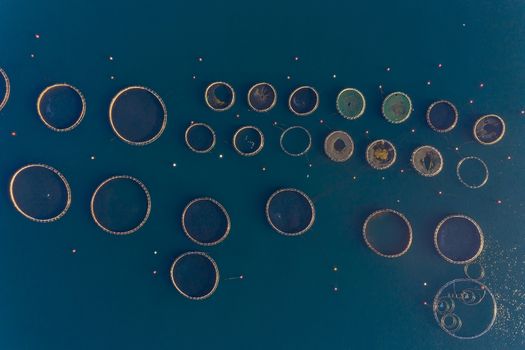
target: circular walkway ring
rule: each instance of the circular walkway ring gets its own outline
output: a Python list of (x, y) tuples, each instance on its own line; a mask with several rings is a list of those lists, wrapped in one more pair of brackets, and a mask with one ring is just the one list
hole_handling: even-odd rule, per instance
[[(289, 97), (288, 102), (288, 106), (291, 112), (298, 116), (307, 116), (315, 112), (317, 109), (319, 105), (319, 95), (316, 89), (310, 86), (301, 86), (292, 91), (292, 92)], [(315, 104), (308, 110), (304, 112), (300, 112), (295, 109), (292, 105), (293, 100), (295, 95), (303, 90), (307, 90), (314, 93), (315, 99)]]
[[(382, 114), (387, 121), (394, 124), (399, 124), (405, 122), (410, 116), (411, 115), (413, 106), (410, 98), (407, 94), (397, 91), (399, 92), (394, 92), (386, 96), (382, 104)], [(399, 119), (396, 119), (388, 116), (389, 112), (385, 110), (385, 106), (388, 101), (389, 100), (396, 97), (399, 96), (403, 97), (406, 101), (408, 105), (408, 110), (404, 116)]]
[[(386, 258), (396, 258), (401, 256), (407, 253), (411, 246), (413, 238), (413, 233), (411, 225), (408, 219), (401, 213), (395, 210), (391, 209), (382, 209), (374, 212), (367, 217), (363, 225), (362, 232), (364, 240), (369, 249), (370, 249), (376, 254)], [(407, 227), (408, 238), (406, 244), (402, 250), (398, 253), (392, 254), (386, 254), (380, 251), (373, 246), (368, 239), (367, 234), (367, 229), (369, 222), (377, 216), (377, 215), (386, 214), (386, 213), (395, 215), (403, 220)]]
[[(33, 163), (35, 164), (29, 164), (17, 170), (12, 176), (10, 182), (9, 188), (10, 198), (16, 210), (25, 217), (35, 222), (43, 223), (47, 223), (56, 221), (62, 218), (67, 212), (70, 207), (72, 199), (71, 190), (70, 186), (66, 178), (57, 170), (49, 165), (43, 164)], [(63, 210), (57, 215), (53, 217), (44, 219), (40, 219), (32, 216), (25, 212), (20, 206), (15, 197), (14, 186), (16, 179), (22, 172), (26, 170), (34, 167), (38, 167), (46, 169), (54, 173), (62, 181), (67, 193), (67, 198), (66, 203)]]
[[(225, 82), (221, 81), (210, 83), (207, 87), (204, 94), (205, 103), (210, 109), (217, 112), (221, 112), (229, 110), (235, 103), (236, 97), (235, 91), (231, 85)], [(224, 107), (219, 107), (216, 103), (216, 101), (212, 101), (212, 97), (213, 98), (220, 102), (224, 102), (217, 99), (215, 95), (215, 89), (220, 87), (226, 88), (231, 95), (231, 100), (224, 103), (226, 103)]]
[[(111, 101), (109, 109), (109, 116), (110, 124), (112, 129), (119, 139), (131, 145), (138, 146), (144, 146), (152, 143), (160, 137), (164, 131), (167, 123), (167, 110), (166, 106), (164, 102), (158, 93), (151, 89), (143, 86), (136, 85), (127, 87), (121, 90), (115, 95)], [(113, 118), (113, 109), (119, 97), (123, 95), (127, 92), (132, 90), (141, 90), (145, 91), (149, 93), (155, 97), (159, 103), (163, 111), (163, 120), (160, 128), (158, 132), (152, 137), (144, 141), (136, 141), (130, 140), (123, 136), (117, 129), (114, 123)]]
[[(366, 150), (366, 159), (368, 164), (373, 168), (377, 170), (384, 170), (390, 168), (395, 162), (397, 158), (397, 151), (393, 143), (388, 140), (384, 139), (379, 139), (374, 141), (369, 144)], [(379, 144), (387, 146), (382, 149), (387, 152), (386, 158), (387, 162), (383, 164), (376, 160), (374, 160), (378, 158), (374, 156), (375, 147), (379, 145)], [(392, 150), (393, 156), (388, 160), (388, 150)]]
[[(424, 145), (419, 147), (414, 150), (411, 156), (411, 163), (413, 167), (417, 172), (419, 174), (425, 177), (433, 177), (437, 175), (442, 171), (444, 164), (444, 160), (442, 155), (440, 151), (436, 148), (428, 145)], [(415, 159), (417, 154), (423, 150), (427, 150), (433, 153), (437, 158), (440, 162), (439, 166), (431, 172), (425, 172), (420, 169), (416, 164)]]
[[(214, 259), (206, 253), (197, 251), (191, 251), (183, 254), (176, 258), (173, 263), (170, 269), (170, 277), (173, 285), (181, 295), (191, 300), (203, 300), (209, 298), (216, 290), (218, 286), (220, 277), (218, 266)], [(215, 278), (213, 288), (206, 294), (202, 296), (197, 297), (186, 294), (178, 284), (175, 280), (174, 273), (176, 264), (180, 262), (182, 258), (183, 258), (189, 255), (199, 255), (207, 258), (212, 265), (215, 271)]]
[[(363, 115), (365, 111), (366, 107), (366, 100), (362, 92), (354, 88), (346, 88), (341, 90), (338, 95), (336, 99), (336, 108), (339, 114), (346, 119), (353, 120), (357, 119)], [(343, 110), (342, 103), (343, 105), (343, 99), (346, 95), (353, 95), (358, 97), (362, 105), (358, 112), (354, 114), (349, 114)]]
[[(489, 176), (489, 172), (488, 168), (486, 164), (483, 160), (478, 157), (473, 156), (469, 156), (461, 159), (458, 163), (456, 169), (456, 173), (457, 177), (462, 184), (468, 188), (475, 189), (481, 188), (482, 187), (488, 182)], [(485, 175), (483, 179), (479, 184), (474, 184), (476, 185), (469, 184), (465, 181), (464, 180), (461, 175), (461, 168), (464, 162), (469, 160), (474, 160), (479, 162), (483, 166), (485, 173)]]
[[(141, 181), (134, 177), (126, 175), (116, 175), (118, 176), (113, 176), (105, 180), (97, 187), (92, 196), (90, 206), (91, 214), (96, 224), (103, 230), (108, 233), (116, 235), (126, 235), (131, 234), (137, 231), (144, 226), (148, 219), (151, 211), (151, 197), (149, 191), (145, 185)], [(135, 227), (126, 231), (115, 231), (108, 228), (103, 225), (99, 220), (96, 215), (94, 206), (96, 197), (99, 191), (106, 185), (112, 181), (118, 180), (120, 179), (130, 180), (132, 181), (141, 187), (145, 194), (147, 202), (147, 208), (144, 217), (139, 224)]]
[[(264, 135), (260, 129), (254, 126), (250, 125), (246, 126), (244, 126), (240, 128), (234, 133), (232, 142), (235, 150), (239, 155), (248, 157), (257, 155), (257, 154), (261, 152), (264, 147), (265, 142)], [(246, 130), (253, 130), (258, 134), (260, 139), (260, 143), (259, 145), (254, 151), (250, 152), (245, 152), (241, 151), (237, 145), (237, 140), (240, 134), (241, 133)]]
[[(269, 198), (266, 204), (265, 211), (266, 216), (267, 220), (272, 228), (279, 233), (285, 236), (298, 236), (303, 234), (310, 230), (314, 223), (315, 222), (316, 212), (314, 204), (307, 194), (297, 189), (291, 188), (285, 188), (275, 191)], [(311, 216), (310, 220), (306, 226), (301, 230), (297, 232), (287, 232), (282, 230), (275, 225), (271, 219), (270, 214), (270, 206), (273, 199), (282, 192), (294, 192), (298, 194), (306, 200), (310, 206)]]
[[(504, 120), (500, 116), (493, 114), (489, 114), (487, 115), (481, 116), (475, 123), (473, 129), (473, 133), (474, 137), (480, 144), (485, 145), (492, 145), (497, 143), (502, 140), (505, 134), (506, 130), (506, 125)], [(478, 134), (477, 130), (480, 126), (480, 124), (491, 118), (495, 118), (497, 120), (501, 127), (501, 132), (494, 140), (487, 142), (482, 140)]]
[[(254, 85), (249, 89), (247, 97), (248, 104), (252, 110), (256, 111), (257, 112), (261, 112), (261, 113), (270, 111), (276, 105), (277, 101), (277, 92), (273, 85), (269, 83), (263, 82)], [(265, 88), (269, 88), (272, 93), (273, 96), (272, 101), (269, 106), (268, 106), (264, 108), (258, 108), (252, 103), (252, 99), (251, 98), (253, 94), (257, 93), (257, 91)]]
[[(185, 141), (187, 146), (194, 152), (204, 154), (202, 153), (207, 153), (209, 152), (215, 147), (216, 143), (216, 136), (215, 132), (212, 127), (207, 124), (199, 122), (197, 123), (193, 123), (186, 129), (185, 134)], [(204, 149), (198, 149), (194, 147), (191, 143), (189, 139), (189, 133), (192, 131), (190, 130), (196, 127), (203, 127), (207, 129), (210, 133), (211, 135), (212, 141), (208, 148)]]
[[(345, 162), (349, 160), (352, 156), (354, 152), (354, 143), (352, 137), (347, 133), (341, 130), (337, 130), (332, 132), (325, 138), (324, 143), (324, 151), (327, 157), (331, 160), (335, 162)], [(339, 151), (337, 143), (339, 141), (345, 145)]]
[[(446, 217), (439, 222), (434, 232), (434, 244), (435, 248), (439, 255), (449, 263), (458, 264), (468, 264), (472, 262), (478, 258), (482, 251), (484, 246), (484, 236), (483, 232), (481, 228), (477, 222), (471, 218), (465, 215), (459, 214), (454, 214)], [(445, 255), (440, 248), (438, 242), (438, 238), (440, 230), (443, 224), (447, 221), (455, 218), (459, 218), (464, 219), (468, 221), (475, 227), (478, 234), (480, 243), (478, 249), (475, 254), (471, 257), (465, 260), (454, 260)]]
[(0, 76), (1, 74), (5, 84), (5, 91), (4, 95), (0, 100), (0, 111), (4, 108), (8, 101), (9, 100), (11, 87), (9, 78), (6, 72), (1, 68), (0, 69)]
[[(211, 246), (219, 244), (227, 238), (231, 229), (231, 221), (228, 213), (224, 206), (216, 200), (210, 197), (201, 197), (191, 200), (186, 206), (183, 211), (181, 220), (184, 233), (190, 240), (197, 244), (204, 246)], [(191, 235), (186, 225), (186, 215), (191, 206), (200, 201), (208, 201), (216, 205), (219, 209), (224, 215), (226, 219), (227, 225), (225, 231), (222, 236), (218, 239), (212, 242), (204, 242), (200, 241)]]
[[(86, 112), (87, 106), (85, 98), (82, 93), (79, 89), (69, 84), (65, 83), (57, 83), (59, 84), (54, 84), (47, 87), (41, 92), (37, 100), (37, 111), (40, 118), (44, 125), (50, 129), (57, 132), (65, 132), (70, 131), (76, 128), (82, 121), (84, 117)], [(41, 107), (42, 101), (46, 94), (57, 88), (65, 88), (63, 87), (73, 90), (79, 97), (81, 101), (82, 107), (81, 111), (74, 123), (67, 127), (63, 128), (57, 128), (47, 121)]]
[[(280, 146), (284, 153), (290, 156), (294, 157), (298, 157), (304, 155), (310, 150), (312, 143), (312, 138), (310, 132), (305, 128), (301, 126), (292, 126), (283, 131), (280, 137)], [(308, 144), (304, 150), (298, 153), (292, 153), (285, 149), (284, 144), (283, 144), (286, 134), (292, 130), (294, 130), (297, 129), (303, 130), (308, 138)]]
[[(452, 130), (456, 127), (459, 117), (459, 114), (457, 109), (455, 105), (451, 102), (447, 100), (438, 100), (440, 101), (433, 102), (428, 108), (426, 114), (426, 118), (427, 122), (431, 129), (435, 131), (440, 133), (444, 133), (448, 132)], [(448, 127), (444, 129), (440, 129), (435, 126), (432, 122), (431, 117), (431, 113), (432, 109), (441, 104), (445, 104), (450, 107), (454, 114), (454, 119), (452, 124)]]

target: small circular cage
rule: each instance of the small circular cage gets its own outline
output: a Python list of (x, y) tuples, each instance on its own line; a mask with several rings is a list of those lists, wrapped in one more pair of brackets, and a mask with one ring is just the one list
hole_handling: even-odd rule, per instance
[(421, 175), (427, 177), (432, 177), (437, 175), (443, 170), (444, 161), (442, 156), (438, 149), (429, 145), (425, 145), (417, 148), (413, 152), (411, 158), (411, 163), (415, 170)]
[(354, 143), (350, 135), (343, 131), (333, 131), (325, 138), (324, 145), (324, 151), (328, 158), (335, 162), (344, 162), (350, 159), (353, 154), (354, 150)]
[(244, 126), (238, 129), (234, 134), (232, 143), (235, 150), (239, 155), (246, 156), (252, 156), (256, 155), (261, 152), (264, 146), (264, 136), (262, 132), (259, 128), (249, 125), (251, 126)]
[(71, 204), (71, 189), (65, 177), (57, 170), (49, 165), (41, 164), (29, 164), (17, 170), (11, 177), (9, 188), (10, 198), (16, 210), (25, 217), (33, 221), (44, 223), (56, 221), (63, 217), (68, 210)]
[(80, 124), (84, 117), (86, 112), (86, 101), (80, 90), (69, 84), (61, 83), (46, 87), (40, 94), (37, 101), (37, 112), (42, 122), (51, 130), (59, 132), (69, 131), (75, 128)]
[(380, 139), (374, 141), (368, 145), (366, 152), (366, 159), (369, 165), (373, 168), (379, 170), (384, 170), (390, 167), (395, 163), (397, 156), (396, 149), (392, 142), (384, 139)]
[(309, 86), (302, 86), (297, 88), (290, 94), (288, 104), (290, 109), (295, 115), (300, 116), (306, 116), (312, 114), (318, 108), (319, 104), (319, 95), (317, 91), (313, 87)]
[(271, 84), (264, 82), (253, 85), (249, 90), (247, 98), (248, 104), (253, 111), (260, 112), (266, 112), (272, 109), (276, 105), (277, 99), (277, 93), (275, 89)]
[(347, 119), (353, 120), (358, 118), (363, 115), (366, 107), (366, 101), (364, 96), (359, 90), (352, 88), (344, 88), (338, 95), (336, 99), (336, 108), (340, 115)]
[(219, 282), (219, 270), (216, 262), (206, 253), (195, 251), (191, 251), (183, 254), (176, 258), (171, 266), (170, 273), (171, 280), (177, 291), (185, 297), (192, 300), (202, 300), (211, 296), (217, 289)]
[(154, 91), (148, 88), (141, 86), (130, 86), (120, 91), (111, 101), (109, 111), (109, 118), (112, 129), (119, 139), (131, 145), (140, 146), (148, 145), (158, 139), (162, 134), (166, 126), (167, 120), (167, 109), (161, 97)]
[(462, 184), (467, 187), (473, 189), (477, 189), (482, 187), (488, 182), (489, 176), (489, 171), (487, 166), (485, 162), (481, 159), (477, 157), (472, 156), (468, 156), (461, 159), (458, 163), (456, 169), (456, 173), (457, 177)]
[(382, 113), (385, 119), (390, 122), (396, 124), (402, 123), (408, 119), (412, 111), (412, 103), (410, 97), (406, 94), (402, 92), (395, 92), (388, 95), (384, 100), (382, 106)]
[(412, 228), (410, 223), (406, 217), (401, 213), (392, 209), (383, 209), (374, 212), (368, 216), (364, 223), (362, 231), (364, 240), (367, 246), (375, 253), (383, 257), (390, 258), (396, 258), (405, 254), (409, 249), (412, 243)]
[(439, 255), (448, 262), (456, 264), (465, 264), (470, 263), (476, 259), (482, 252), (484, 245), (484, 236), (481, 228), (476, 221), (469, 217), (464, 215), (451, 215), (444, 218), (437, 226), (434, 233), (434, 245)]
[(284, 153), (290, 156), (296, 157), (304, 155), (310, 150), (312, 143), (312, 138), (310, 132), (305, 128), (301, 126), (292, 126), (283, 131), (280, 137), (280, 146)]
[(224, 206), (214, 199), (207, 197), (193, 199), (184, 209), (182, 216), (182, 224), (183, 230), (187, 237), (195, 243), (205, 246), (210, 246), (218, 244), (226, 239), (230, 231), (231, 225), (230, 218)]
[(313, 201), (303, 192), (299, 190), (291, 188), (287, 188), (278, 190), (271, 195), (266, 204), (266, 216), (269, 223), (274, 230), (283, 235), (288, 236), (295, 236), (300, 235), (306, 232), (313, 226), (315, 219), (315, 209)]
[(188, 148), (194, 152), (199, 153), (207, 153), (211, 151), (214, 147), (216, 143), (216, 136), (215, 132), (208, 124), (202, 123), (193, 123), (185, 130), (185, 141)]
[(8, 101), (10, 96), (10, 88), (11, 90), (10, 82), (9, 78), (6, 72), (1, 68), (0, 69), (0, 75), (2, 76), (3, 84), (0, 84), (0, 111), (4, 108)]
[(482, 263), (476, 262), (472, 262), (464, 265), (464, 272), (465, 276), (469, 279), (478, 280), (478, 281), (484, 278), (485, 276), (485, 271), (483, 265), (480, 264)]
[(111, 234), (120, 235), (125, 235), (133, 233), (139, 230), (146, 222), (149, 217), (151, 210), (151, 198), (148, 190), (144, 184), (139, 180), (133, 177), (125, 175), (120, 175), (108, 178), (97, 187), (92, 196), (91, 203), (91, 214), (96, 224), (103, 230)]
[(435, 102), (430, 105), (426, 113), (426, 119), (428, 124), (434, 131), (442, 133), (450, 131), (454, 129), (457, 124), (459, 115), (458, 111), (454, 104), (449, 101), (445, 100), (441, 100)]
[(474, 137), (480, 144), (487, 145), (492, 145), (501, 141), (504, 136), (506, 130), (506, 126), (504, 120), (500, 116), (492, 114), (481, 116), (475, 123), (473, 130)]
[(208, 107), (214, 111), (220, 112), (225, 111), (229, 109), (234, 105), (235, 101), (235, 92), (232, 86), (225, 82), (213, 82), (206, 88), (205, 93), (205, 102)]

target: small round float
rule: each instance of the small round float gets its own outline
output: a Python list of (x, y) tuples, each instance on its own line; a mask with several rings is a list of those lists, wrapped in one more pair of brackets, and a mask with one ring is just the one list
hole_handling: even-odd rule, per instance
[(336, 99), (336, 108), (340, 115), (347, 119), (352, 120), (356, 119), (363, 115), (366, 107), (366, 101), (364, 95), (358, 90), (354, 88), (346, 88), (340, 91)]
[(183, 254), (176, 258), (173, 263), (170, 270), (170, 275), (172, 283), (176, 290), (185, 297), (192, 300), (202, 300), (211, 296), (217, 289), (219, 282), (219, 270), (215, 261), (206, 253), (195, 251), (191, 251)]
[(442, 133), (448, 132), (454, 129), (457, 124), (459, 115), (458, 111), (454, 104), (449, 101), (445, 100), (440, 100), (431, 104), (427, 110), (426, 115), (426, 119), (428, 124), (434, 131)]
[(211, 151), (214, 147), (216, 143), (216, 136), (215, 132), (208, 124), (202, 123), (193, 123), (185, 130), (185, 141), (188, 148), (194, 152), (199, 153), (207, 153)]
[(448, 262), (456, 264), (466, 264), (475, 260), (482, 252), (484, 245), (484, 236), (481, 228), (476, 221), (469, 217), (464, 215), (450, 215), (441, 220), (437, 226), (434, 233), (434, 245), (439, 255)]
[(210, 246), (218, 244), (224, 240), (229, 234), (231, 226), (230, 218), (226, 210), (223, 205), (214, 199), (209, 197), (203, 197), (195, 199), (188, 203), (183, 212), (182, 217), (182, 224), (183, 230), (187, 237), (195, 243), (205, 246)]
[(406, 94), (402, 92), (395, 92), (388, 95), (384, 100), (382, 106), (382, 113), (385, 119), (390, 122), (396, 124), (402, 123), (408, 119), (412, 111), (412, 103), (410, 97)]
[(384, 170), (390, 167), (395, 163), (397, 156), (396, 149), (392, 142), (384, 139), (380, 139), (372, 142), (368, 145), (366, 152), (366, 159), (369, 165), (373, 168), (377, 170)]
[(270, 84), (265, 82), (260, 83), (256, 84), (249, 89), (247, 98), (248, 104), (253, 111), (260, 112), (266, 112), (272, 109), (276, 105), (277, 97), (277, 93), (274, 87)]
[(288, 236), (295, 236), (300, 235), (306, 232), (313, 226), (315, 219), (315, 209), (313, 201), (303, 192), (299, 190), (290, 188), (281, 189), (273, 193), (268, 200), (266, 206), (266, 216), (269, 223), (274, 230), (283, 235)]
[(503, 139), (506, 130), (506, 126), (504, 120), (500, 116), (493, 114), (481, 116), (475, 123), (473, 129), (473, 133), (474, 137), (480, 144), (487, 145), (492, 145), (497, 143)]
[(72, 130), (78, 126), (82, 121), (86, 112), (86, 101), (80, 90), (69, 84), (61, 83), (46, 87), (40, 94), (37, 101), (37, 112), (42, 122), (51, 130), (59, 132), (63, 132)]
[(406, 217), (401, 213), (392, 209), (382, 209), (374, 212), (368, 216), (364, 223), (362, 231), (364, 240), (367, 246), (375, 253), (383, 257), (390, 258), (396, 258), (405, 254), (409, 249), (412, 243), (412, 228), (410, 223)]
[(411, 159), (411, 163), (415, 170), (421, 175), (427, 177), (432, 177), (438, 175), (442, 171), (444, 162), (443, 158), (439, 150), (434, 147), (428, 145), (424, 145), (415, 149), (412, 154)]
[(209, 85), (208, 86), (205, 91), (205, 102), (208, 107), (214, 111), (220, 112), (225, 111), (229, 109), (234, 105), (235, 101), (235, 92), (233, 88), (230, 84), (220, 81), (222, 82), (214, 82)]
[(353, 154), (354, 150), (354, 143), (350, 135), (343, 131), (338, 130), (332, 132), (325, 138), (324, 145), (324, 151), (328, 158), (335, 162), (344, 162), (350, 159)]
[(290, 94), (288, 104), (291, 111), (298, 116), (306, 116), (312, 114), (318, 108), (319, 104), (319, 95), (316, 89), (310, 86), (302, 86), (297, 88)]

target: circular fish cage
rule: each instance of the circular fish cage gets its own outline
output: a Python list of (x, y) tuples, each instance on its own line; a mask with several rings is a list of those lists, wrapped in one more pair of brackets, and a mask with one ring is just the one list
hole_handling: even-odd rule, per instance
[(298, 236), (308, 231), (313, 225), (315, 221), (315, 209), (313, 201), (303, 192), (299, 190), (291, 188), (287, 188), (278, 190), (271, 195), (266, 204), (266, 216), (269, 223), (274, 230), (283, 235), (288, 236)]
[(188, 148), (194, 152), (199, 153), (207, 153), (211, 151), (214, 147), (216, 143), (216, 136), (215, 132), (208, 124), (202, 123), (193, 123), (185, 130), (185, 141)]
[(416, 148), (413, 152), (411, 158), (411, 163), (414, 169), (421, 175), (427, 177), (432, 177), (437, 175), (441, 172), (443, 168), (444, 162), (443, 158), (440, 152), (434, 147), (427, 145)]
[(380, 139), (374, 141), (368, 145), (366, 152), (366, 159), (369, 165), (373, 168), (377, 170), (384, 170), (392, 166), (395, 162), (397, 158), (397, 152), (395, 147), (392, 142), (384, 139)]
[(258, 154), (263, 149), (264, 145), (264, 136), (262, 132), (259, 128), (249, 125), (251, 126), (244, 126), (238, 129), (234, 134), (232, 143), (235, 150), (239, 155), (246, 156), (253, 156)]
[(454, 129), (457, 124), (459, 115), (458, 111), (454, 104), (449, 101), (445, 100), (440, 100), (431, 104), (427, 110), (426, 115), (426, 119), (428, 124), (434, 131), (442, 133), (448, 132)]
[(71, 190), (69, 184), (64, 176), (57, 170), (49, 165), (41, 164), (29, 164), (17, 170), (12, 176), (10, 181), (9, 190), (10, 198), (16, 210), (25, 217), (35, 222), (46, 223), (56, 221), (63, 217), (68, 210), (71, 204)]
[(348, 133), (339, 130), (331, 132), (325, 139), (324, 144), (324, 151), (328, 158), (335, 162), (344, 162), (350, 159), (353, 154), (354, 150), (354, 143), (351, 137)]
[(503, 139), (506, 130), (506, 126), (504, 120), (500, 116), (493, 114), (481, 116), (475, 123), (473, 129), (473, 133), (474, 137), (480, 144), (487, 145), (492, 145), (497, 143)]
[(218, 286), (220, 277), (217, 263), (206, 253), (195, 251), (191, 251), (183, 254), (176, 258), (173, 263), (170, 270), (170, 275), (172, 283), (178, 292), (188, 299), (195, 300), (202, 300), (211, 296), (216, 290)]
[(473, 263), (468, 263), (464, 265), (464, 273), (467, 278), (479, 281), (485, 277), (485, 271), (483, 266), (478, 262), (471, 262)]
[(493, 326), (497, 317), (497, 304), (495, 296), (487, 286), (475, 279), (455, 279), (442, 286), (437, 292), (433, 301), (433, 314), (436, 321), (441, 329), (451, 336), (460, 339), (475, 339), (480, 337), (487, 333)]
[(364, 223), (362, 231), (364, 240), (367, 246), (375, 253), (383, 257), (390, 258), (396, 258), (406, 254), (412, 243), (412, 228), (410, 223), (406, 217), (401, 213), (392, 209), (382, 209), (374, 212), (368, 216)]
[(412, 103), (410, 97), (406, 94), (402, 92), (395, 92), (388, 95), (384, 100), (382, 106), (382, 113), (385, 119), (391, 123), (396, 124), (402, 123), (408, 119), (411, 114), (412, 110)]
[(210, 246), (218, 244), (227, 238), (231, 228), (231, 223), (230, 218), (224, 206), (214, 199), (209, 197), (204, 197), (195, 199), (188, 203), (183, 212), (182, 217), (182, 224), (183, 230), (187, 237), (195, 243), (205, 246)]
[(46, 87), (40, 94), (37, 101), (37, 112), (42, 122), (51, 130), (59, 132), (63, 132), (72, 130), (78, 126), (82, 121), (86, 112), (86, 101), (80, 90), (69, 84), (61, 83)]
[(249, 90), (247, 98), (248, 104), (253, 111), (260, 112), (266, 112), (272, 109), (276, 105), (277, 99), (277, 92), (271, 84), (264, 82), (253, 85)]
[(0, 97), (1, 95), (0, 102), (0, 111), (4, 108), (8, 101), (10, 96), (10, 88), (11, 90), (10, 82), (9, 78), (6, 72), (1, 68), (0, 69), (0, 74), (2, 77), (3, 83), (4, 81), (3, 87), (0, 88)]
[(482, 252), (484, 245), (484, 236), (481, 228), (476, 221), (469, 217), (464, 215), (451, 215), (444, 218), (437, 226), (434, 233), (434, 245), (439, 255), (448, 262), (456, 264), (466, 264), (475, 260)]
[(290, 156), (296, 157), (304, 155), (310, 150), (312, 143), (312, 138), (310, 132), (305, 128), (301, 126), (292, 126), (283, 131), (280, 137), (280, 146), (284, 153)]
[(362, 116), (365, 110), (366, 106), (366, 101), (364, 95), (358, 90), (354, 88), (346, 88), (340, 91), (336, 99), (336, 106), (338, 113), (342, 116), (347, 119), (352, 120), (356, 119)]
[(225, 82), (213, 82), (206, 88), (205, 93), (205, 102), (208, 107), (214, 111), (220, 112), (228, 110), (234, 105), (235, 101), (235, 92), (232, 86)]
[(140, 86), (131, 86), (125, 88), (117, 93), (110, 103), (109, 112), (109, 118), (112, 129), (119, 139), (131, 145), (140, 146), (147, 145), (155, 141), (162, 135), (167, 123), (167, 109), (161, 97), (154, 91), (146, 87)]
[(126, 175), (120, 175), (108, 178), (97, 187), (92, 196), (90, 208), (91, 208), (91, 214), (96, 224), (103, 230), (108, 233), (118, 235), (127, 235), (138, 231), (148, 220), (151, 210), (151, 199), (149, 191), (141, 181), (133, 177)]
[(319, 95), (316, 89), (310, 86), (302, 86), (297, 88), (290, 94), (288, 103), (290, 111), (292, 111), (295, 115), (300, 116), (306, 116), (312, 114), (318, 108), (319, 104)]
[(456, 173), (457, 177), (462, 184), (467, 187), (473, 189), (477, 189), (482, 187), (488, 182), (489, 176), (489, 171), (487, 166), (485, 162), (481, 159), (477, 157), (472, 156), (468, 156), (461, 159), (458, 163), (456, 169)]

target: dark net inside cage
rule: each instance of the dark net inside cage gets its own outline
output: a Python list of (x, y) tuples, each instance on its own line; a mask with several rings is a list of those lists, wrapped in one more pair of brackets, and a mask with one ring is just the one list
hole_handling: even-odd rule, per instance
[(40, 97), (38, 107), (40, 116), (45, 122), (47, 124), (53, 128), (63, 130), (73, 127), (79, 120), (83, 116), (85, 107), (85, 102), (79, 92), (70, 86), (64, 85), (57, 85), (46, 90)]
[(211, 199), (207, 198), (202, 198), (191, 202), (186, 208), (183, 215), (183, 226), (184, 230), (189, 237), (195, 241), (202, 244), (213, 244), (222, 241), (227, 235), (230, 229), (230, 221), (227, 213), (223, 206)]
[(202, 299), (212, 294), (216, 287), (218, 274), (217, 276), (216, 264), (205, 254), (193, 253), (183, 255), (177, 259), (172, 268), (171, 274), (172, 280), (176, 288), (184, 295), (192, 299)]
[(476, 258), (483, 248), (483, 238), (481, 230), (477, 224), (465, 217), (458, 216), (454, 216), (448, 218), (442, 222), (435, 234), (435, 242), (440, 253), (447, 259), (453, 262), (460, 263), (468, 262)]
[(264, 111), (268, 110), (274, 106), (276, 102), (276, 93), (274, 89), (270, 84), (265, 83), (261, 83), (252, 87), (249, 92), (248, 97), (249, 104), (254, 110), (259, 111)]
[(277, 192), (272, 196), (267, 204), (267, 217), (271, 225), (279, 232), (286, 235), (295, 235), (303, 233), (309, 229), (312, 225), (315, 217), (315, 212), (312, 201), (304, 194), (295, 190), (288, 189)]
[(292, 111), (297, 114), (308, 114), (313, 112), (317, 108), (318, 102), (318, 96), (316, 92), (313, 88), (309, 87), (302, 87), (295, 90), (292, 94), (289, 101), (289, 106)]

